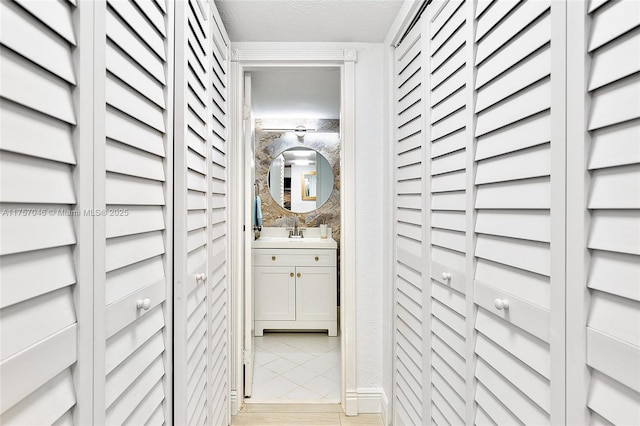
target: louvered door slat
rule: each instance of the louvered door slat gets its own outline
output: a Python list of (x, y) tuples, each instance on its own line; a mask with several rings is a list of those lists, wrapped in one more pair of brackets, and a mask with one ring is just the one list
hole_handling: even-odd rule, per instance
[[(56, 376), (69, 370), (76, 361), (77, 343), (77, 324), (73, 324), (51, 335), (19, 353), (2, 361), (1, 369), (3, 380), (0, 389), (4, 397), (0, 403), (0, 409), (3, 414), (3, 424), (5, 414), (18, 419), (21, 415), (26, 415), (35, 408), (31, 406), (39, 395), (39, 390), (48, 386)], [(66, 387), (64, 394), (60, 395), (60, 399), (66, 402), (65, 412), (72, 408), (76, 401), (73, 388)], [(50, 403), (59, 400), (48, 394), (46, 402), (39, 398), (42, 403)], [(38, 365), (37, 370), (32, 367)]]
[[(27, 424), (73, 424), (72, 411), (71, 409), (75, 403), (75, 399), (73, 395), (74, 384), (71, 372), (67, 369), (34, 392), (28, 397), (24, 399), (3, 414), (2, 417), (3, 424), (14, 424), (18, 425)], [(54, 399), (50, 396), (54, 394), (60, 396)]]
[(640, 8), (635, 1), (621, 1), (592, 6), (587, 16), (589, 24), (587, 55), (592, 65), (587, 81), (591, 101), (587, 125), (592, 140), (587, 163), (590, 178), (587, 205), (590, 215), (590, 226), (587, 243), (590, 254), (589, 272), (586, 283), (590, 296), (586, 334), (586, 360), (590, 373), (588, 398), (586, 402), (593, 422), (600, 421), (615, 424), (632, 424), (640, 422), (640, 413), (637, 402), (640, 398), (640, 385), (637, 368), (640, 357), (640, 296), (638, 284), (640, 257), (640, 196), (640, 158), (637, 147), (637, 135), (640, 128), (640, 80), (637, 75), (640, 70), (637, 48), (640, 44)]
[[(516, 425), (522, 423), (495, 395), (480, 382), (477, 386), (476, 399), (478, 406), (478, 411), (475, 416), (479, 417), (481, 409), (483, 415), (487, 415), (489, 423), (498, 425), (509, 424)], [(480, 421), (476, 417), (476, 422), (480, 425)]]
[(485, 13), (481, 20), (478, 20), (475, 41), (479, 41), (483, 37), (500, 21), (519, 4), (522, 0), (511, 0), (499, 1), (492, 5), (493, 0), (479, 0), (476, 9), (476, 18)]
[(136, 352), (132, 356), (128, 363), (123, 365), (110, 373), (107, 377), (105, 393), (106, 395), (106, 407), (108, 408), (123, 392), (127, 388), (137, 379), (148, 366), (148, 362), (160, 356), (164, 348), (162, 335), (158, 333), (153, 338), (148, 341)]
[(132, 2), (116, 1), (108, 1), (109, 4), (136, 33), (140, 40), (145, 44), (162, 60), (166, 60), (164, 41), (164, 37), (156, 32), (140, 11), (136, 8)]
[(20, 7), (14, 3), (4, 2), (0, 7), (0, 16), (2, 21), (3, 31), (0, 37), (3, 45), (15, 51), (71, 84), (76, 84), (75, 72), (72, 59), (68, 54), (69, 42), (59, 37), (56, 33), (45, 26), (32, 15), (21, 12)]
[(152, 0), (134, 0), (135, 4), (137, 5), (146, 17), (160, 33), (162, 36), (166, 36), (166, 25), (164, 20), (163, 11), (157, 7), (155, 5)]
[(73, 7), (62, 2), (52, 2), (40, 5), (36, 5), (26, 0), (16, 1), (31, 14), (66, 40), (71, 45), (76, 46), (76, 39), (72, 16), (73, 12)]
[(479, 357), (476, 364), (476, 378), (481, 382), (486, 385), (488, 390), (498, 398), (519, 421), (524, 424), (533, 424), (540, 425), (549, 424), (548, 417), (548, 413), (530, 401), (526, 396), (518, 392), (518, 387), (512, 385), (502, 376)]
[(147, 78), (146, 71), (136, 64), (124, 58), (116, 45), (108, 42), (106, 53), (109, 71), (138, 91), (161, 108), (165, 108), (165, 103), (163, 89), (161, 84), (155, 80)]
[(635, 1), (623, 1), (616, 4), (613, 2), (606, 5), (597, 11), (591, 10), (591, 15), (592, 27), (587, 51), (591, 52), (607, 43), (620, 37), (628, 31), (637, 27), (640, 23), (640, 6)]
[(125, 424), (129, 425), (148, 424), (149, 419), (154, 413), (159, 411), (157, 407), (161, 406), (164, 398), (163, 385), (162, 381), (158, 381), (142, 402), (138, 406), (134, 412), (130, 415)]
[(494, 369), (503, 376), (511, 383), (516, 383), (522, 377), (526, 377), (529, 385), (524, 391), (526, 395), (547, 412), (550, 410), (549, 389), (549, 382), (543, 377), (523, 364), (516, 360), (500, 347), (482, 335), (479, 335), (476, 342), (476, 353)]
[(452, 406), (450, 401), (441, 393), (439, 389), (432, 385), (432, 399), (434, 408), (433, 410), (438, 412), (442, 414), (443, 418), (450, 424), (462, 424), (465, 422), (463, 420)]
[(640, 59), (636, 53), (640, 48), (640, 42), (638, 39), (638, 33), (640, 29), (636, 28), (613, 42), (603, 46), (598, 50), (598, 54), (592, 58), (591, 71), (591, 75), (589, 79), (589, 90), (594, 90), (604, 86), (625, 77), (629, 76), (638, 71)]
[(480, 88), (498, 76), (505, 70), (515, 65), (549, 42), (550, 38), (551, 19), (549, 15), (545, 14), (522, 32), (505, 44), (497, 51), (478, 66), (477, 70), (476, 89)]
[(0, 93), (2, 97), (73, 125), (76, 124), (72, 95), (69, 89), (69, 83), (28, 61), (19, 54), (3, 48), (0, 52), (0, 71), (9, 82), (13, 80), (14, 84), (2, 86)]
[(107, 424), (123, 424), (143, 401), (147, 395), (151, 394), (157, 383), (161, 380), (164, 373), (164, 368), (162, 364), (162, 358), (160, 357), (154, 361), (132, 386), (127, 389), (113, 405), (106, 410), (106, 420)]
[[(541, 0), (530, 2), (524, 1), (518, 7), (511, 11), (507, 17), (489, 33), (478, 44), (476, 62), (481, 63), (486, 58), (492, 54), (507, 41), (511, 39), (534, 21), (550, 7), (550, 1)], [(487, 21), (485, 17), (478, 22)]]
[(438, 17), (437, 23), (446, 22), (446, 28), (438, 31), (432, 39), (430, 51), (437, 52), (442, 46), (460, 27), (465, 22), (466, 18), (465, 14), (467, 9), (464, 6), (464, 2), (454, 1), (446, 4), (445, 8)]
[(140, 126), (137, 120), (113, 108), (107, 107), (106, 111), (105, 124), (106, 128), (105, 131), (108, 138), (118, 141), (147, 152), (155, 154), (161, 157), (165, 156), (165, 148), (162, 137), (162, 134), (151, 128), (146, 126)]
[(1, 102), (0, 107), (0, 113), (3, 118), (3, 124), (0, 130), (0, 147), (4, 150), (27, 155), (38, 158), (43, 158), (64, 163), (75, 164), (75, 159), (71, 135), (67, 124), (49, 116), (44, 115), (20, 105), (9, 102)]
[(492, 3), (496, 0), (477, 0), (476, 7), (474, 13), (474, 17), (477, 18), (485, 12), (490, 5), (491, 7)]
[[(434, 389), (443, 397), (446, 402), (446, 405), (455, 413), (450, 413), (447, 417), (449, 418), (451, 423), (458, 424), (462, 424), (464, 415), (465, 407), (464, 399), (453, 389), (450, 382), (442, 376), (436, 368), (433, 369), (432, 384)], [(444, 408), (442, 403), (436, 403), (434, 406)], [(433, 360), (434, 366), (438, 365), (437, 360)], [(437, 397), (433, 399), (437, 401)], [(441, 410), (446, 411), (450, 410)]]
[(0, 206), (3, 212), (0, 222), (0, 254), (2, 295), (0, 305), (0, 328), (2, 332), (2, 344), (0, 348), (0, 423), (8, 425), (19, 424), (53, 424), (73, 415), (78, 390), (73, 376), (78, 361), (78, 322), (74, 300), (77, 280), (74, 250), (78, 250), (74, 217), (77, 200), (75, 176), (76, 154), (73, 142), (77, 129), (78, 105), (73, 93), (78, 91), (74, 55), (77, 48), (77, 9), (71, 4), (53, 2), (3, 2), (0, 6), (0, 72), (2, 79), (0, 86), (0, 114), (2, 123), (0, 138)]
[(109, 9), (106, 16), (106, 25), (107, 37), (122, 49), (132, 59), (158, 81), (162, 84), (166, 84), (165, 73), (162, 59), (156, 56), (136, 34), (129, 29), (123, 19), (114, 11)]

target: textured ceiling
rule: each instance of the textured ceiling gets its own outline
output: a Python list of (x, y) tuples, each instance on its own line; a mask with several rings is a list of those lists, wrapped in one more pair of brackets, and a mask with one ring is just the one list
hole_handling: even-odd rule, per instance
[(285, 42), (382, 42), (390, 26), (405, 0), (214, 0), (232, 42), (260, 41)]

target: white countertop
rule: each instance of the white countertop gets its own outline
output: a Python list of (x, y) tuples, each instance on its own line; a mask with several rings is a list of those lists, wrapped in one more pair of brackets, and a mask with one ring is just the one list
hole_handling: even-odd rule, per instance
[(325, 239), (320, 238), (320, 229), (316, 227), (312, 228), (303, 228), (304, 238), (288, 238), (289, 233), (288, 228), (265, 227), (261, 232), (261, 237), (254, 241), (252, 247), (256, 249), (280, 249), (284, 248), (299, 249), (303, 248), (308, 249), (337, 249), (337, 243), (334, 239), (330, 237), (331, 233), (331, 228), (327, 229), (329, 237)]

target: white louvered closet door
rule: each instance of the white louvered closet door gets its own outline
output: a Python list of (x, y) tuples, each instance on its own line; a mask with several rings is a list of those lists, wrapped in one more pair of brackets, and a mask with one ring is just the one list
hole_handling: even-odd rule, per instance
[[(96, 342), (97, 373), (104, 367), (104, 383), (97, 377), (95, 385), (96, 410), (94, 414), (96, 424), (161, 424), (171, 421), (171, 303), (167, 298), (171, 293), (172, 261), (172, 122), (172, 46), (170, 42), (173, 23), (172, 12), (164, 0), (129, 1), (110, 0), (96, 3), (96, 91), (95, 190), (98, 208), (103, 207), (107, 213), (95, 218), (96, 261), (94, 266), (97, 305), (104, 296), (104, 318), (97, 309), (97, 324), (104, 320), (105, 343)], [(100, 366), (100, 356), (104, 356), (104, 365)]]
[(590, 137), (587, 166), (590, 181), (586, 187), (588, 195), (587, 205), (590, 222), (587, 245), (590, 258), (586, 285), (590, 300), (587, 310), (586, 349), (586, 361), (589, 368), (587, 403), (591, 424), (640, 424), (640, 75), (640, 2), (632, 0), (619, 1), (590, 1), (588, 11), (588, 26), (590, 30), (586, 44), (591, 67), (587, 83), (590, 107), (587, 111), (587, 127)]
[(4, 425), (47, 424), (72, 424), (75, 404), (88, 389), (75, 388), (74, 371), (78, 371), (78, 340), (79, 328), (74, 300), (79, 285), (88, 285), (78, 281), (77, 231), (72, 214), (80, 207), (74, 177), (78, 160), (75, 143), (91, 143), (90, 139), (78, 141), (77, 119), (80, 111), (73, 91), (77, 90), (77, 75), (73, 55), (78, 47), (76, 24), (79, 12), (73, 2), (56, 2), (2, 1), (0, 5), (0, 137), (0, 279), (0, 329), (2, 343), (0, 347), (0, 423)]
[(563, 366), (564, 362), (564, 324), (556, 320), (564, 317), (564, 272), (560, 266), (564, 265), (564, 145), (562, 97), (564, 69), (552, 74), (554, 63), (562, 64), (564, 40), (552, 37), (553, 29), (563, 25), (563, 15), (553, 9), (565, 7), (561, 2), (537, 1), (477, 2), (475, 38), (476, 144), (475, 207), (477, 212), (475, 256), (474, 299), (477, 306), (475, 329), (476, 424), (560, 424), (564, 422)]
[(450, 0), (433, 2), (429, 7), (427, 14), (429, 18), (429, 152), (430, 162), (429, 173), (430, 231), (431, 343), (431, 421), (437, 424), (464, 424), (466, 416), (466, 368), (467, 350), (466, 263), (467, 243), (466, 239), (467, 213), (467, 143), (471, 139), (468, 106), (470, 87), (468, 83), (468, 34), (467, 15), (471, 2)]
[(228, 46), (227, 37), (220, 29), (222, 25), (213, 3), (206, 0), (191, 0), (177, 4), (176, 18), (180, 32), (175, 43), (185, 46), (183, 57), (177, 60), (176, 79), (176, 167), (175, 172), (176, 222), (175, 245), (176, 250), (175, 337), (175, 419), (178, 424), (227, 424), (228, 408), (227, 281), (226, 205), (227, 75)]
[(184, 47), (181, 58), (176, 58), (176, 126), (175, 161), (175, 307), (175, 355), (175, 421), (180, 424), (205, 425), (208, 421), (209, 388), (210, 375), (208, 361), (208, 354), (211, 348), (208, 333), (209, 311), (208, 289), (209, 225), (209, 199), (210, 165), (209, 138), (211, 109), (209, 97), (210, 59), (210, 25), (208, 1), (190, 0), (176, 3), (177, 38), (175, 43)]
[(425, 256), (425, 200), (423, 196), (425, 180), (424, 89), (423, 44), (421, 24), (417, 24), (396, 49), (394, 71), (396, 93), (395, 116), (396, 138), (395, 142), (394, 223), (395, 242), (394, 277), (395, 296), (394, 309), (394, 368), (393, 425), (417, 425), (426, 423), (425, 405), (427, 386), (425, 359), (429, 346), (424, 332), (426, 312), (423, 308), (429, 296), (424, 287), (425, 264), (422, 260)]
[(211, 396), (209, 410), (209, 424), (223, 425), (229, 424), (230, 403), (229, 399), (230, 387), (228, 379), (230, 375), (228, 368), (230, 348), (229, 333), (229, 317), (230, 284), (228, 273), (229, 248), (227, 215), (228, 197), (228, 172), (229, 133), (228, 96), (230, 43), (218, 12), (211, 1), (210, 15), (211, 27), (209, 47), (211, 60), (209, 66), (211, 70), (209, 82), (210, 86), (211, 124), (208, 144), (210, 175), (209, 189), (210, 229), (208, 244), (210, 248), (208, 280), (209, 296), (209, 330), (208, 334), (211, 344), (208, 354), (209, 372), (211, 379), (209, 390)]

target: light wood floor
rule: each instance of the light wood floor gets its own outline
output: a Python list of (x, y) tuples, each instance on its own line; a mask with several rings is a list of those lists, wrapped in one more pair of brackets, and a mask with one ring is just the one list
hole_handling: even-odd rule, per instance
[(383, 425), (382, 418), (379, 414), (365, 414), (349, 417), (345, 415), (339, 404), (245, 404), (244, 408), (240, 410), (237, 416), (232, 416), (231, 425), (247, 425), (251, 426), (266, 425), (298, 426), (317, 425), (359, 425), (376, 426)]

